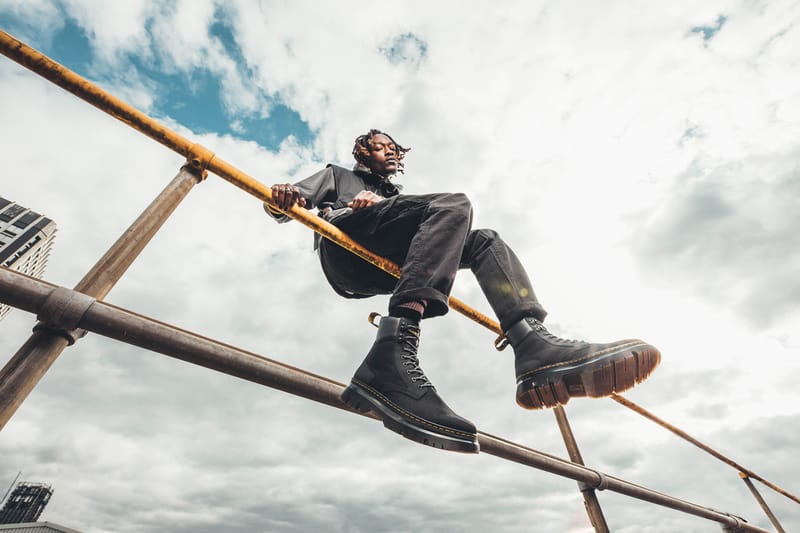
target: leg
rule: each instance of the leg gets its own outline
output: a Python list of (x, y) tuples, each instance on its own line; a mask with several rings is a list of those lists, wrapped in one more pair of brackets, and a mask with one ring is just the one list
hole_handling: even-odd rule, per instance
[(558, 338), (547, 331), (542, 323), (546, 313), (537, 300), (526, 272), (513, 252), (493, 230), (478, 230), (470, 233), (466, 241), (461, 266), (471, 268), (500, 322), (507, 339), (514, 349), (517, 381), (517, 403), (522, 407), (532, 409), (564, 404), (573, 396), (586, 396), (601, 397), (630, 388), (647, 377), (660, 362), (660, 353), (652, 345), (632, 339), (603, 344), (595, 344)]
[[(336, 220), (335, 224), (352, 238), (370, 250), (400, 265), (403, 272), (391, 290), (390, 308), (406, 302), (424, 300), (428, 302), (424, 318), (442, 315), (448, 311), (447, 301), (460, 263), (465, 241), (471, 225), (472, 209), (466, 195), (444, 193), (423, 195), (401, 195), (388, 200), (385, 207), (380, 203)], [(358, 285), (364, 283), (361, 274), (365, 270), (359, 269), (358, 275), (339, 273), (351, 287), (351, 291), (358, 292)], [(369, 274), (369, 280), (379, 277)]]
[[(399, 307), (415, 302), (426, 301), (425, 316), (441, 315), (447, 311), (447, 302), (471, 220), (471, 208), (465, 195), (436, 194), (417, 196), (398, 196), (385, 206), (379, 204), (337, 220), (337, 226), (367, 248), (401, 265), (402, 275), (395, 283), (378, 269), (357, 257), (349, 274), (343, 260), (339, 266), (326, 271), (327, 276), (356, 293), (393, 293), (390, 303), (391, 314)], [(415, 441), (446, 450), (465, 452), (478, 452), (476, 428), (472, 423), (453, 412), (441, 398), (420, 367), (417, 355), (420, 332), (418, 321), (398, 316), (381, 317), (376, 340), (342, 395), (342, 401), (358, 411), (372, 410), (380, 416), (387, 428)], [(323, 253), (323, 267), (327, 263)]]
[(500, 237), (494, 230), (482, 229), (470, 232), (466, 240), (461, 259), (460, 267), (471, 269), (500, 323), (501, 327), (504, 331), (512, 325), (525, 317), (534, 317), (542, 322), (547, 314), (537, 299), (526, 271), (514, 252)]

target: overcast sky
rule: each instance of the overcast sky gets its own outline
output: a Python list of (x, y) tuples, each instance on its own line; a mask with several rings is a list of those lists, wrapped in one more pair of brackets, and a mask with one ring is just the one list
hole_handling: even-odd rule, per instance
[[(0, 27), (268, 184), (302, 179), (329, 162), (350, 166), (353, 138), (375, 126), (411, 148), (401, 180), (409, 193), (464, 191), (473, 199), (476, 227), (496, 228), (522, 257), (556, 334), (596, 341), (638, 336), (661, 348), (664, 360), (654, 375), (626, 396), (797, 495), (800, 436), (800, 209), (800, 3), (793, 1), (340, 2), (0, 0)], [(64, 352), (0, 435), (0, 488), (15, 479), (53, 484), (55, 493), (42, 518), (87, 532), (424, 531), (590, 532), (576, 483), (486, 455), (449, 454), (405, 440), (375, 422), (91, 334)], [(375, 337), (366, 315), (386, 309), (386, 297), (354, 302), (341, 299), (325, 284), (305, 226), (276, 224), (264, 215), (259, 201), (213, 175), (194, 189), (106, 301), (343, 382), (348, 381)], [(52, 217), (60, 228), (44, 279), (71, 288), (174, 176), (182, 158), (3, 57), (0, 61), (0, 138), (4, 167), (0, 195)], [(609, 399), (570, 401), (566, 410), (588, 466), (771, 527), (736, 472)], [(512, 354), (493, 350), (494, 335), (455, 313), (423, 323), (421, 365), (451, 406), (483, 430), (559, 456), (567, 456), (551, 411), (524, 411), (515, 405)], [(611, 493), (598, 493), (612, 531), (661, 533), (719, 531), (719, 525)], [(15, 309), (0, 324), (0, 363), (10, 358), (31, 332), (33, 316)], [(787, 531), (800, 530), (800, 506), (762, 487), (762, 492)], [(453, 294), (485, 313), (491, 312), (468, 271), (458, 276)]]

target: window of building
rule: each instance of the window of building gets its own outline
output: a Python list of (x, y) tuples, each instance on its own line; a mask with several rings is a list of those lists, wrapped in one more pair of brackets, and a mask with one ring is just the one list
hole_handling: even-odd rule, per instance
[(32, 212), (28, 212), (22, 216), (17, 220), (13, 222), (13, 225), (20, 228), (25, 228), (40, 217), (39, 213)]
[(21, 213), (27, 209), (19, 205), (13, 204), (3, 211), (0, 215), (0, 220), (6, 221), (10, 221)]

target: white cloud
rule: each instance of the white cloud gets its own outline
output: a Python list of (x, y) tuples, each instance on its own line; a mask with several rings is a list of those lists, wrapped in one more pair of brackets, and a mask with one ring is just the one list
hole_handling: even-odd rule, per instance
[(67, 13), (83, 27), (89, 40), (93, 43), (96, 53), (102, 61), (113, 61), (119, 54), (134, 53), (148, 56), (150, 52), (146, 29), (146, 23), (155, 9), (156, 2), (142, 1), (125, 2), (118, 5), (98, 0), (63, 0), (62, 4)]
[[(596, 339), (635, 335), (651, 340), (665, 353), (662, 368), (629, 396), (779, 484), (790, 484), (798, 472), (789, 459), (797, 443), (780, 437), (798, 416), (792, 390), (799, 374), (795, 285), (797, 255), (794, 235), (800, 94), (792, 81), (797, 52), (796, 6), (678, 2), (645, 8), (628, 2), (491, 5), (454, 3), (381, 5), (335, 4), (183, 2), (168, 10), (151, 3), (102, 4), (70, 2), (35, 4), (42, 14), (62, 5), (88, 32), (106, 68), (132, 52), (169, 70), (209, 69), (225, 86), (232, 105), (251, 110), (276, 95), (319, 132), (312, 150), (287, 140), (276, 153), (229, 137), (180, 131), (266, 183), (298, 180), (328, 161), (348, 164), (351, 139), (369, 127), (382, 128), (413, 148), (407, 159), (407, 191), (464, 190), (474, 199), (477, 226), (496, 227), (524, 259), (558, 334)], [(0, 442), (2, 470), (53, 483), (57, 492), (44, 517), (89, 531), (154, 531), (169, 521), (172, 531), (264, 528), (287, 531), (317, 528), (364, 531), (418, 528), (521, 531), (533, 522), (543, 531), (585, 531), (588, 524), (574, 483), (490, 458), (444, 454), (406, 442), (372, 422), (104, 339), (87, 337), (63, 355), (4, 430)], [(300, 224), (276, 225), (262, 214), (259, 203), (215, 177), (198, 184), (107, 300), (111, 302), (345, 382), (372, 340), (365, 314), (385, 307), (386, 299), (345, 303), (326, 286), (310, 248), (311, 235)], [(0, 64), (0, 118), (12, 127), (0, 128), (7, 175), (1, 194), (52, 216), (61, 228), (46, 279), (70, 287), (176, 173), (182, 159), (6, 61)], [(587, 463), (635, 482), (729, 511), (769, 528), (735, 474), (610, 401), (571, 401), (568, 411)], [(514, 407), (512, 356), (493, 352), (490, 335), (457, 315), (427, 323), (423, 333), (422, 364), (451, 406), (485, 430), (564, 456), (551, 413), (526, 413)], [(714, 525), (610, 494), (600, 496), (613, 531), (701, 531)], [(96, 65), (92, 74), (146, 109), (159, 96), (135, 72), (114, 74)], [(426, 44), (424, 61), (393, 64), (380, 48), (410, 33)], [(0, 322), (0, 348), (13, 353), (31, 327), (20, 310)], [(247, 68), (208, 33), (215, 15), (230, 21)], [(466, 271), (457, 281), (456, 295), (485, 312), (488, 307)], [(708, 42), (690, 28), (714, 24), (722, 13), (727, 22)], [(785, 527), (800, 523), (793, 506), (778, 511)], [(700, 472), (715, 478), (713, 488), (697, 482)], [(664, 470), (664, 463), (685, 465), (682, 472)]]

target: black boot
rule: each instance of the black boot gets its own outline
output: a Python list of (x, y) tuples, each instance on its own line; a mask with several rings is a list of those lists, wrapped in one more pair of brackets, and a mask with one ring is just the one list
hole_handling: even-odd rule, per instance
[(409, 319), (388, 316), (381, 318), (377, 337), (372, 347), (342, 395), (342, 400), (351, 407), (362, 412), (373, 411), (381, 417), (385, 427), (409, 439), (438, 448), (453, 451), (477, 453), (479, 449), (475, 425), (454, 413), (440, 397), (420, 367), (417, 353), (420, 331), (419, 324)]
[(541, 322), (533, 318), (526, 318), (515, 324), (505, 332), (506, 338), (514, 349), (517, 386), (516, 401), (523, 408), (536, 409), (564, 404), (572, 397), (602, 397), (629, 389), (649, 376), (660, 361), (660, 352), (654, 347), (642, 341), (630, 339), (604, 344), (598, 344), (562, 339), (550, 333)]

